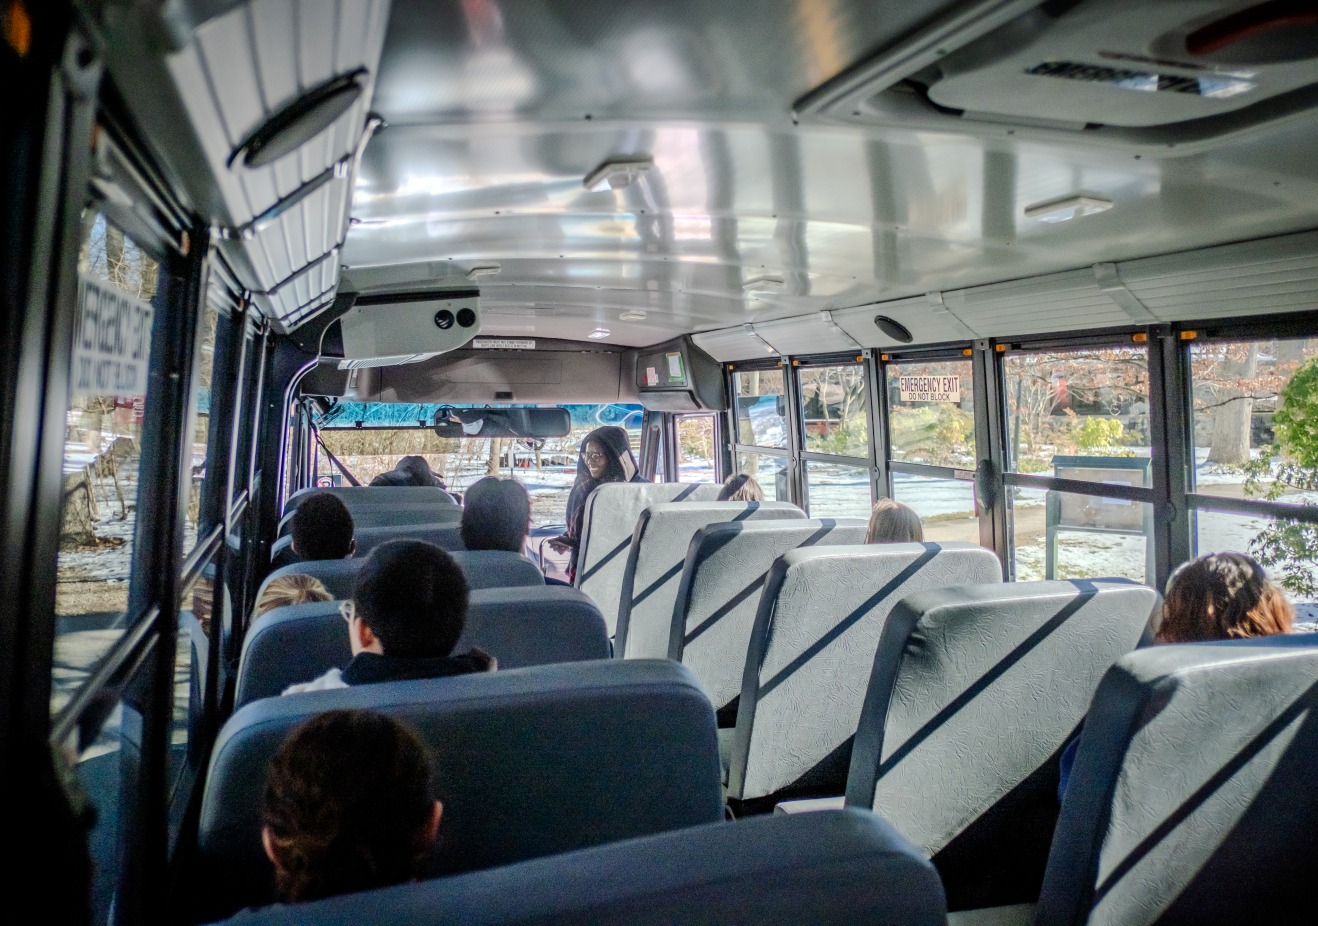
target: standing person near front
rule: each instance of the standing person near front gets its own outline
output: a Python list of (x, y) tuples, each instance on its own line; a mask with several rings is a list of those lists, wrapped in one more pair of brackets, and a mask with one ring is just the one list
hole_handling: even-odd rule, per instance
[(639, 473), (639, 467), (630, 447), (630, 442), (625, 429), (615, 426), (605, 426), (596, 429), (588, 434), (582, 444), (577, 465), (577, 476), (568, 499), (566, 533), (549, 541), (551, 547), (558, 552), (571, 551), (568, 573), (569, 581), (575, 581), (578, 550), (587, 497), (601, 484), (612, 482), (646, 482)]

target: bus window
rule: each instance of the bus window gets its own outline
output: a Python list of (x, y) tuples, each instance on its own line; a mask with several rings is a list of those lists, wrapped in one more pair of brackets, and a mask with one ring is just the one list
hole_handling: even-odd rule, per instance
[[(1002, 365), (1008, 412), (1008, 504), (1016, 580), (1064, 578), (1099, 575), (1128, 577), (1142, 582), (1152, 578), (1152, 481), (1149, 421), (1148, 353), (1144, 348), (1114, 346), (1094, 349), (1020, 351), (1007, 354)], [(1092, 484), (1092, 494), (1012, 483), (1010, 472)]]
[(865, 366), (854, 363), (798, 368), (804, 449), (802, 455), (805, 479), (806, 509), (812, 517), (868, 517), (873, 498), (870, 464), (868, 390)]
[(787, 442), (785, 379), (782, 368), (733, 373), (732, 378), (736, 432), (736, 471), (754, 476), (761, 486), (766, 500), (791, 501), (790, 471)]
[(132, 557), (138, 488), (139, 446), (147, 381), (145, 360), (130, 371), (132, 348), (125, 345), (125, 336), (150, 344), (150, 301), (159, 277), (159, 265), (99, 214), (88, 221), (79, 261), (84, 299), (110, 304), (109, 294), (121, 294), (124, 298), (99, 334), (89, 312), (84, 312), (77, 333), (72, 396), (66, 426), (62, 518), (56, 597), (56, 633), (51, 710), (58, 711), (86, 679), (90, 670), (126, 630), (128, 585)]
[(1286, 339), (1195, 342), (1190, 350), (1193, 407), (1192, 436), (1191, 506), (1195, 509), (1195, 553), (1235, 550), (1251, 553), (1296, 601), (1318, 602), (1318, 571), (1313, 564), (1318, 552), (1318, 527), (1284, 517), (1287, 510), (1310, 507), (1318, 502), (1318, 439), (1314, 435), (1311, 410), (1318, 399), (1318, 340)]
[[(186, 517), (183, 549), (191, 551), (198, 541), (198, 527), (203, 483), (207, 477), (209, 457), (211, 385), (214, 363), (217, 324), (222, 312), (214, 303), (208, 302), (202, 315), (194, 391), (195, 408), (193, 434), (188, 463), (191, 475), (185, 509)], [(227, 445), (222, 452), (228, 452)]]
[(711, 414), (705, 415), (683, 415), (676, 419), (678, 450), (681, 458), (678, 467), (677, 482), (717, 482), (716, 437), (715, 417)]
[(963, 475), (975, 468), (974, 397), (971, 360), (924, 360), (912, 359), (885, 364), (892, 497), (915, 510), (924, 522), (925, 540), (980, 542), (973, 482), (956, 478), (959, 471)]

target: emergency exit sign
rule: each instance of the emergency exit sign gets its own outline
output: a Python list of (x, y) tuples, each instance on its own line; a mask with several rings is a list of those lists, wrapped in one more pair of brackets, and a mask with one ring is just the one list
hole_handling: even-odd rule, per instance
[(903, 375), (898, 378), (900, 402), (936, 402), (959, 403), (961, 399), (960, 379), (959, 375), (936, 376), (914, 375)]

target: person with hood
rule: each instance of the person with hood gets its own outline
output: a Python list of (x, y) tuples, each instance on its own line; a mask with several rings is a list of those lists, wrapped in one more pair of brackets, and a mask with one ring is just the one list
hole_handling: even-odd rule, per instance
[(549, 541), (551, 547), (558, 552), (571, 551), (568, 571), (569, 581), (575, 581), (577, 558), (586, 500), (599, 485), (612, 482), (645, 482), (631, 448), (625, 429), (615, 426), (604, 426), (591, 431), (582, 442), (577, 465), (577, 476), (567, 501), (567, 532)]
[(394, 469), (376, 476), (370, 483), (371, 487), (382, 486), (434, 486), (446, 489), (443, 480), (431, 470), (425, 458), (420, 455), (408, 455), (401, 458)]

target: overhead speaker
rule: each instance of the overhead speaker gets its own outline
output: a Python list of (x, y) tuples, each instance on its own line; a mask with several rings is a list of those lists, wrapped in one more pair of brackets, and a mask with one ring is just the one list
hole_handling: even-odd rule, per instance
[(903, 325), (890, 317), (877, 314), (874, 318), (874, 324), (888, 337), (900, 343), (908, 344), (915, 340), (910, 331)]
[(364, 89), (365, 69), (359, 69), (331, 79), (311, 89), (271, 116), (230, 154), (229, 166), (239, 163), (248, 169), (266, 166), (307, 143), (327, 128), (358, 101)]

